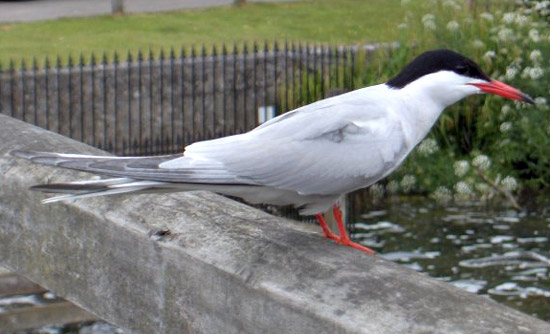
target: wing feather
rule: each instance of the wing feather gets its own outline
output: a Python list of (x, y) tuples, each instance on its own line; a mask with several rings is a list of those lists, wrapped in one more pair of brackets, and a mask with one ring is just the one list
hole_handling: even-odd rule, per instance
[(294, 111), (291, 116), (277, 118), (266, 125), (244, 134), (215, 140), (195, 143), (186, 148), (185, 157), (219, 162), (232, 174), (247, 182), (295, 191), (304, 195), (328, 195), (344, 193), (369, 185), (387, 174), (394, 169), (411, 148), (406, 141), (403, 127), (401, 123), (392, 118), (393, 114), (377, 103), (378, 99), (361, 98), (360, 90), (345, 98), (334, 98), (324, 102), (317, 109), (315, 104)]

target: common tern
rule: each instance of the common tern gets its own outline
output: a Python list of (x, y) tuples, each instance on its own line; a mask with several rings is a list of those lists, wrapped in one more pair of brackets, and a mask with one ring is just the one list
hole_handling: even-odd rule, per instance
[[(496, 94), (509, 99), (534, 103), (532, 98), (518, 90), (487, 76), (474, 61), (451, 50), (442, 49), (423, 53), (387, 82), (315, 102), (286, 113), (264, 123), (247, 133), (194, 143), (186, 147), (182, 154), (144, 157), (120, 157), (22, 151), (13, 151), (14, 155), (39, 163), (83, 171), (110, 177), (105, 179), (33, 186), (32, 189), (62, 195), (43, 200), (48, 203), (62, 200), (128, 193), (169, 192), (204, 190), (241, 198), (252, 204), (292, 205), (300, 209), (301, 215), (315, 215), (326, 237), (339, 243), (374, 254), (372, 250), (351, 241), (346, 231), (338, 204), (339, 197), (358, 189), (368, 187), (392, 173), (427, 134), (446, 107), (468, 96), (481, 93)], [(338, 224), (339, 236), (330, 231), (322, 214), (332, 209)]]

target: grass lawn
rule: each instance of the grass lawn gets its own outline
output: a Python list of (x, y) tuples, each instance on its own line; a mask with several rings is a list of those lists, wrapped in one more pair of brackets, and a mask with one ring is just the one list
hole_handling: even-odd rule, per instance
[(146, 50), (150, 48), (157, 53), (162, 48), (201, 45), (210, 46), (214, 44), (271, 40), (287, 40), (327, 43), (341, 43), (346, 44), (391, 41), (398, 36), (397, 24), (403, 20), (405, 9), (401, 7), (399, 0), (318, 0), (290, 3), (264, 3), (250, 4), (241, 8), (230, 6), (163, 13), (141, 14), (115, 17), (105, 16), (82, 18), (74, 18), (30, 23), (0, 24), (0, 63), (5, 66), (10, 59), (18, 60), (24, 58), (28, 60), (36, 57), (40, 62), (45, 56), (54, 57), (59, 54), (65, 59), (68, 54), (75, 55), (82, 54), (87, 57), (93, 52), (111, 54), (116, 50), (124, 54), (127, 50)]

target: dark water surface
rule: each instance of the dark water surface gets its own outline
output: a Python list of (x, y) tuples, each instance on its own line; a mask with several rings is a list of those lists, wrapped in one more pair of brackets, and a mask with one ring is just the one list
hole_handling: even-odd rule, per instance
[(352, 213), (354, 223), (353, 235), (359, 242), (380, 252), (381, 256), (457, 286), (468, 291), (484, 296), (547, 321), (550, 321), (550, 209), (544, 208), (531, 211), (519, 211), (503, 208), (493, 208), (480, 204), (442, 206), (429, 199), (413, 199), (397, 199), (386, 202), (369, 211), (359, 208), (355, 209)]

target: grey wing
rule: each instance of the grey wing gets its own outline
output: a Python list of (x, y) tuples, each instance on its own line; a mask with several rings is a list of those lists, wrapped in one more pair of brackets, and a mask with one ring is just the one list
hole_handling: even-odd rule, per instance
[[(372, 104), (340, 103), (326, 106), (313, 112), (301, 112), (281, 121), (257, 129), (245, 134), (211, 141), (195, 143), (186, 148), (185, 158), (219, 161), (229, 173), (237, 176), (240, 182), (264, 185), (295, 191), (304, 195), (330, 195), (343, 193), (367, 186), (384, 176), (406, 155), (407, 148), (401, 123), (388, 118), (389, 114)], [(166, 168), (180, 167), (180, 163), (176, 160), (161, 165)]]

